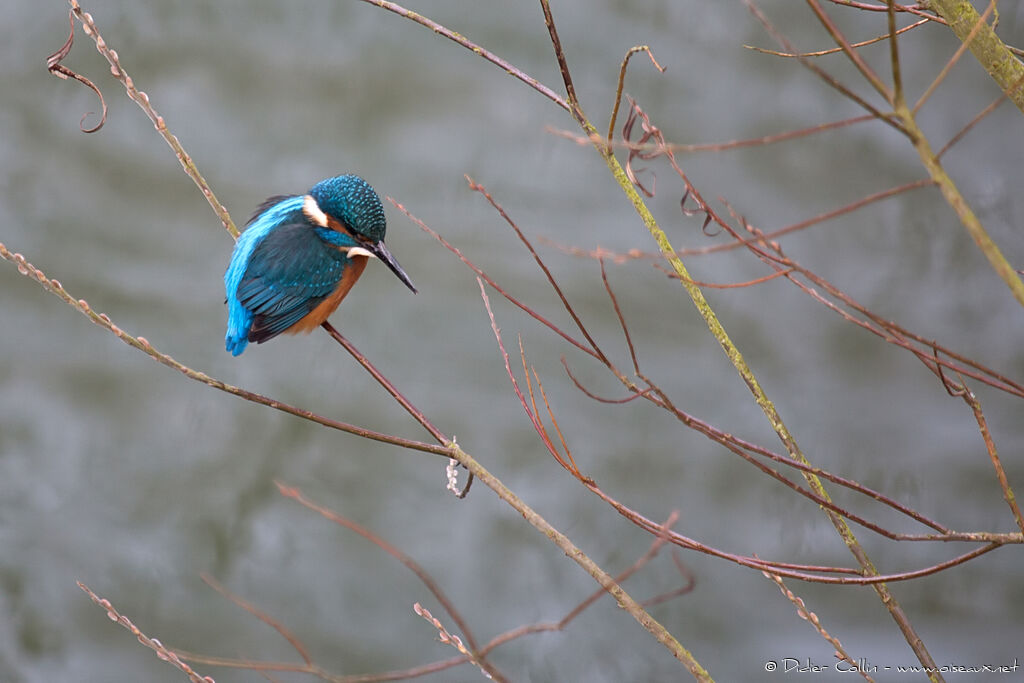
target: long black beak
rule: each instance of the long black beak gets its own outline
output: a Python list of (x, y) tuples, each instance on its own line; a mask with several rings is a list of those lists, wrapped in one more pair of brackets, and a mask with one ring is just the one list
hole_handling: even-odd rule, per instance
[(387, 248), (383, 241), (381, 241), (369, 247), (369, 250), (393, 272), (414, 294), (418, 291), (407, 274)]

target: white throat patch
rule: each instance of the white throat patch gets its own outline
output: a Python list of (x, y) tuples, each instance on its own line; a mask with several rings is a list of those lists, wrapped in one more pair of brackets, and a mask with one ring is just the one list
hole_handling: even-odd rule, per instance
[(349, 257), (360, 255), (365, 256), (372, 258), (376, 258), (376, 255), (368, 250), (362, 247), (351, 247), (346, 251)]
[(305, 216), (316, 225), (324, 228), (328, 227), (328, 220), (327, 216), (319, 207), (315, 199), (310, 195), (305, 195), (302, 209)]
[[(302, 209), (305, 216), (316, 225), (325, 228), (329, 227), (328, 218), (326, 214), (321, 210), (316, 201), (311, 195), (306, 195), (304, 198)], [(338, 247), (347, 252), (348, 256), (365, 256), (371, 258), (376, 258), (375, 254), (365, 248), (357, 246), (350, 247)]]

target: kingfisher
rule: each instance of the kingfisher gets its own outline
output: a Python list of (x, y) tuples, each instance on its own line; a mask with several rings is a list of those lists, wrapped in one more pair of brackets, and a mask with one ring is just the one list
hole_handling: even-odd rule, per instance
[(343, 175), (319, 181), (306, 195), (282, 195), (270, 197), (260, 205), (237, 241), (224, 277), (228, 308), (226, 350), (238, 357), (250, 342), (262, 343), (282, 333), (308, 332), (320, 325), (334, 312), (363, 272), (370, 258), (380, 259), (413, 293), (417, 291), (409, 277), (385, 246), (386, 221), (381, 201), (371, 185), (357, 175)]

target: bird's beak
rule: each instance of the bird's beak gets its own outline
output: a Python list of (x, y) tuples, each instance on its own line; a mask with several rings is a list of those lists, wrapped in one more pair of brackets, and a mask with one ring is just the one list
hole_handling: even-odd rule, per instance
[(407, 274), (387, 248), (383, 241), (368, 246), (368, 250), (388, 267), (414, 294), (418, 291)]

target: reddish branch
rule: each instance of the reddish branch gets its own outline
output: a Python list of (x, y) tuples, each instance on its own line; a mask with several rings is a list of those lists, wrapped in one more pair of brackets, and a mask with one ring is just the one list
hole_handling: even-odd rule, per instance
[[(498, 674), (498, 680), (504, 680), (486, 658), (498, 648), (510, 642), (531, 634), (563, 630), (587, 609), (608, 592), (601, 588), (594, 591), (556, 622), (542, 622), (520, 626), (499, 634), (482, 646), (478, 646), (467, 623), (430, 573), (412, 558), (370, 530), (339, 514), (308, 499), (299, 489), (277, 483), (280, 492), (337, 524), (351, 530), (370, 541), (409, 568), (436, 598), (461, 631), (477, 663), (484, 663), (491, 675)], [(217, 666), (258, 671), (304, 673), (328, 681), (369, 683), (410, 679), (446, 670), (469, 662), (472, 657), (463, 655), (411, 668), (356, 676), (334, 674), (315, 664), (308, 655), (308, 648), (274, 618), (242, 598), (233, 594), (211, 578), (204, 576), (204, 580), (222, 595), (272, 627), (294, 648), (303, 661), (298, 663), (209, 656), (177, 649), (167, 650), (168, 654), (178, 660)], [(678, 519), (678, 511), (673, 511), (664, 523), (660, 524), (647, 552), (614, 578), (620, 584), (649, 564), (669, 541), (668, 532)], [(673, 562), (683, 581), (679, 587), (644, 600), (643, 605), (660, 604), (692, 591), (695, 584), (694, 576), (673, 552)]]

